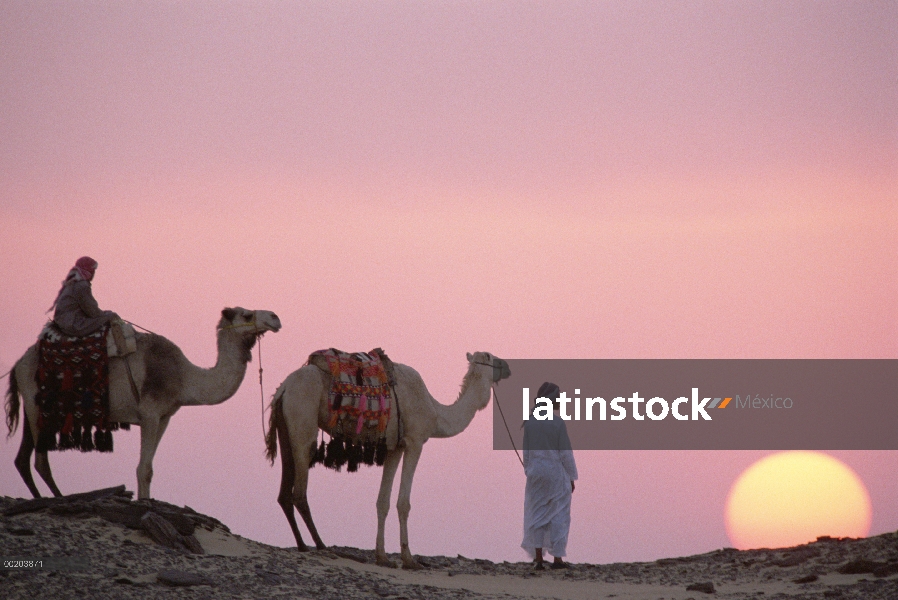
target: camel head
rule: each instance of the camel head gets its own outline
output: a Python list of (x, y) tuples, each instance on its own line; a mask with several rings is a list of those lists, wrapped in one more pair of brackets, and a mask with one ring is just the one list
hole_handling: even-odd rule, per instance
[(263, 310), (251, 311), (238, 306), (233, 308), (226, 308), (221, 311), (222, 318), (218, 325), (218, 329), (223, 330), (235, 329), (242, 333), (255, 336), (263, 334), (268, 331), (277, 332), (281, 327), (281, 322), (275, 313)]
[(468, 353), (467, 358), (472, 369), (479, 365), (484, 366), (491, 366), (492, 370), (491, 379), (493, 383), (497, 383), (501, 380), (510, 377), (511, 373), (508, 363), (502, 359), (485, 352), (477, 352), (473, 354)]
[(252, 311), (239, 307), (222, 309), (222, 317), (217, 326), (220, 340), (225, 339), (229, 336), (236, 338), (242, 343), (244, 362), (249, 362), (251, 358), (251, 351), (259, 337), (268, 331), (277, 332), (281, 327), (280, 321), (275, 313), (262, 310)]

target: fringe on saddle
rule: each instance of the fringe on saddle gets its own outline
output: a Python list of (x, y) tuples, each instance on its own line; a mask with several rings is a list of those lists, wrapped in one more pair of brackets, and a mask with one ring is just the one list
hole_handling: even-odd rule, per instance
[(51, 321), (38, 337), (38, 368), (36, 373), (38, 418), (37, 426), (39, 431), (36, 448), (39, 452), (76, 449), (86, 452), (90, 451), (111, 452), (113, 448), (112, 431), (131, 428), (128, 424), (109, 422), (109, 392), (107, 340), (108, 326), (86, 337), (69, 337), (60, 332)]

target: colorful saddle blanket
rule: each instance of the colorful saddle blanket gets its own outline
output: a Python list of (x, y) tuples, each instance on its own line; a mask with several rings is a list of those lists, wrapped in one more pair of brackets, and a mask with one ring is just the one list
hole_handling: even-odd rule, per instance
[[(109, 422), (109, 377), (107, 347), (107, 327), (86, 337), (68, 337), (51, 325), (47, 325), (38, 338), (39, 357), (36, 381), (38, 387), (36, 402), (39, 411), (37, 424), (39, 431), (36, 449), (40, 451), (78, 449), (84, 452), (90, 451), (111, 452), (113, 448), (112, 431), (119, 429), (119, 424)], [(121, 428), (128, 429), (128, 424), (122, 424)]]
[(386, 429), (392, 402), (389, 379), (379, 352), (349, 354), (335, 349), (316, 351), (309, 358), (310, 363), (321, 362), (314, 357), (323, 357), (327, 365), (327, 369), (331, 376), (331, 385), (328, 398), (329, 413), (328, 428), (332, 433), (349, 437), (382, 437)]
[(308, 362), (331, 374), (331, 385), (328, 395), (328, 431), (332, 440), (325, 446), (323, 440), (312, 463), (321, 462), (328, 468), (338, 470), (347, 462), (350, 473), (357, 470), (358, 464), (382, 465), (386, 454), (386, 431), (393, 403), (391, 391), (392, 373), (392, 362), (379, 348), (367, 353), (348, 353), (333, 349), (323, 350), (312, 353)]

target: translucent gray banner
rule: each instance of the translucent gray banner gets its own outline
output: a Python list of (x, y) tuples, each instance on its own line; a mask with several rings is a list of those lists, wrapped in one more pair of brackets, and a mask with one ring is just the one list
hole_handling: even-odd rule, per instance
[[(898, 450), (898, 359), (858, 360), (748, 360), (732, 359), (710, 360), (542, 360), (508, 360), (512, 375), (498, 386), (497, 400), (493, 405), (493, 448), (499, 450), (523, 449), (525, 415), (535, 432), (534, 424), (549, 417), (564, 420), (572, 448), (582, 450)], [(537, 392), (544, 381), (556, 382), (563, 396), (555, 404), (537, 400)]]

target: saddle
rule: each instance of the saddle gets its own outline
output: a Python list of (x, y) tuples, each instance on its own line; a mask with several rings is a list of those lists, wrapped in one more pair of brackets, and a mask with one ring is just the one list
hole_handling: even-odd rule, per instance
[[(36, 446), (38, 451), (78, 449), (84, 452), (90, 451), (111, 452), (113, 448), (112, 431), (120, 429), (120, 424), (109, 421), (109, 398), (108, 339), (112, 338), (108, 326), (93, 334), (83, 337), (66, 336), (51, 322), (46, 325), (38, 338), (38, 366), (36, 377), (38, 389), (35, 400), (38, 408), (37, 426), (39, 431)], [(121, 428), (128, 429), (128, 424), (122, 424)]]
[(346, 463), (349, 472), (356, 471), (360, 463), (382, 466), (387, 450), (386, 433), (394, 401), (392, 387), (395, 383), (392, 362), (380, 348), (364, 353), (347, 353), (332, 348), (311, 353), (308, 362), (330, 375), (330, 388), (328, 392), (328, 413), (327, 430), (332, 438), (327, 445), (322, 441), (313, 460), (313, 465), (320, 462), (327, 468), (338, 470)]
[[(123, 357), (137, 351), (136, 333), (134, 328), (131, 324), (124, 321), (117, 321), (101, 331), (106, 331), (106, 341), (107, 357)], [(38, 341), (45, 341), (51, 343), (55, 343), (65, 340), (72, 342), (83, 338), (69, 336), (64, 333), (56, 326), (55, 322), (51, 320), (46, 323), (38, 337)]]

